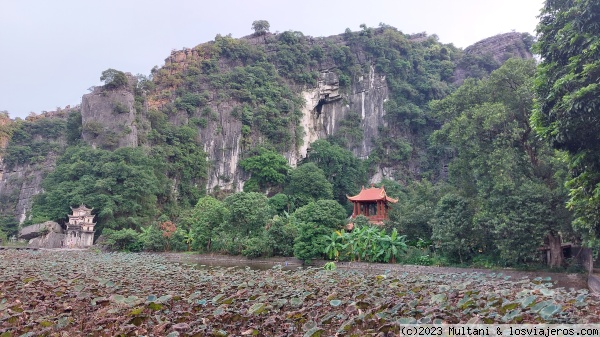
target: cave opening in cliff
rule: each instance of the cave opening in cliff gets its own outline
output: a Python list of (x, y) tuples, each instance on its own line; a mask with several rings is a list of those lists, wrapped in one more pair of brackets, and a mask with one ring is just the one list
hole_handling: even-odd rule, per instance
[(327, 99), (323, 98), (319, 100), (316, 107), (315, 106), (315, 111), (319, 114), (321, 114), (323, 105), (325, 105)]

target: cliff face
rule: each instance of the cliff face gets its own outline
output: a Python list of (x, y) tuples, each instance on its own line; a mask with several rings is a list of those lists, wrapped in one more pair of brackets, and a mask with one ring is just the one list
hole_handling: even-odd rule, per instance
[(6, 171), (0, 181), (0, 194), (7, 203), (1, 208), (7, 208), (6, 214), (13, 213), (20, 223), (24, 222), (30, 214), (34, 197), (42, 192), (42, 183), (43, 179), (49, 172), (53, 171), (56, 163), (57, 155), (53, 154), (47, 157), (43, 162), (32, 165), (19, 165), (10, 170)]
[[(282, 35), (252, 36), (238, 40), (230, 38), (208, 43), (195, 48), (172, 52), (162, 68), (153, 70), (155, 87), (140, 92), (130, 75), (128, 87), (110, 90), (100, 87), (83, 96), (81, 107), (81, 138), (91, 146), (112, 150), (122, 147), (152, 146), (152, 125), (161, 113), (170, 125), (189, 127), (196, 131), (195, 141), (206, 152), (209, 166), (205, 186), (208, 191), (223, 190), (240, 191), (249, 175), (239, 168), (239, 162), (249, 150), (268, 141), (277, 146), (293, 168), (306, 156), (310, 145), (316, 140), (339, 136), (353, 126), (348, 147), (358, 158), (370, 158), (376, 150), (385, 158), (396, 156), (395, 161), (376, 163), (371, 181), (377, 182), (384, 178), (393, 178), (397, 171), (409, 172), (408, 176), (419, 176), (419, 158), (425, 156), (423, 144), (417, 144), (410, 118), (417, 119), (429, 100), (446, 94), (450, 83), (458, 84), (468, 76), (483, 76), (510, 57), (531, 58), (528, 40), (520, 33), (503, 34), (481, 41), (462, 51), (440, 44), (424, 35), (408, 36), (398, 32), (372, 31), (366, 30), (349, 37), (344, 35), (321, 38), (302, 37), (304, 45), (280, 43)], [(252, 91), (241, 81), (231, 85), (213, 79), (217, 74), (230, 81), (241, 80), (235, 76), (225, 77), (249, 64), (246, 58), (256, 58), (252, 71), (268, 71), (268, 67), (260, 68), (260, 63), (273, 62), (273, 67), (282, 77), (272, 91), (285, 87), (304, 100), (297, 116), (291, 113), (283, 118), (290, 133), (298, 136), (290, 141), (268, 138), (257, 126), (244, 120), (244, 113), (260, 109)], [(66, 145), (66, 141), (40, 134), (35, 136), (38, 141), (51, 140), (62, 144), (51, 151), (40, 161), (23, 161), (7, 166), (0, 151), (0, 211), (7, 212), (10, 205), (22, 223), (31, 209), (32, 197), (42, 192), (41, 181), (46, 174), (54, 169), (56, 159)], [(314, 74), (314, 81), (299, 82), (286, 68), (294, 68), (294, 60), (273, 57), (282, 50), (288, 52), (316, 55), (320, 53), (326, 55), (296, 67), (308, 75)], [(401, 59), (386, 60), (376, 43), (367, 48), (363, 38), (371, 38), (374, 33), (385, 37), (368, 43), (386, 41)], [(382, 137), (394, 142), (406, 140), (406, 153), (394, 154), (389, 144), (382, 150)], [(387, 119), (386, 102), (394, 100), (396, 119), (393, 124)], [(252, 77), (261, 73), (239, 72), (259, 85), (261, 80)], [(446, 72), (426, 72), (427, 67), (447, 68)], [(199, 76), (200, 80), (186, 82), (186, 76)], [(397, 76), (391, 82), (386, 76), (386, 71)], [(175, 190), (178, 183), (176, 174), (171, 176)], [(7, 138), (0, 134), (0, 149)], [(155, 80), (163, 73), (162, 82)], [(7, 123), (0, 118), (0, 127)], [(428, 76), (437, 77), (430, 83)], [(270, 122), (268, 113), (263, 119)], [(291, 34), (286, 39), (298, 38)]]
[[(374, 140), (379, 136), (379, 127), (385, 124), (383, 104), (387, 98), (388, 92), (385, 77), (376, 73), (371, 66), (368, 75), (360, 77), (348, 88), (340, 88), (338, 75), (331, 69), (320, 70), (317, 86), (300, 91), (305, 103), (301, 110), (302, 115), (299, 127), (303, 135), (301, 144), (293, 146), (283, 153), (292, 167), (296, 167), (299, 161), (306, 157), (308, 148), (312, 142), (334, 135), (340, 129), (340, 125), (351, 112), (360, 115), (360, 126), (363, 131), (362, 140), (352, 148), (354, 155), (365, 160), (373, 149)], [(222, 104), (214, 109), (218, 112), (205, 128), (200, 129), (200, 136), (211, 165), (208, 173), (207, 188), (210, 192), (216, 188), (239, 191), (243, 188), (243, 182), (250, 177), (237, 167), (244, 149), (260, 143), (261, 136), (248, 138), (242, 136), (242, 122), (230, 115), (234, 105)], [(186, 117), (179, 115), (180, 119)]]
[(0, 148), (0, 215), (14, 215), (22, 223), (30, 214), (34, 197), (42, 192), (42, 180), (48, 173), (53, 171), (58, 157), (66, 146), (66, 127), (68, 114), (78, 109), (67, 108), (63, 110), (48, 112), (35, 116), (28, 117), (26, 121), (12, 122), (11, 126), (13, 135), (9, 143)]
[(231, 115), (234, 104), (224, 103), (214, 107), (215, 109), (208, 118), (207, 126), (199, 129), (200, 144), (204, 144), (203, 149), (206, 153), (210, 164), (208, 169), (207, 182), (206, 188), (211, 192), (217, 188), (221, 189), (238, 191), (242, 189), (244, 181), (248, 178), (238, 167), (245, 141), (241, 132), (242, 122)]
[(532, 54), (529, 50), (533, 41), (533, 37), (526, 33), (511, 32), (493, 36), (480, 41), (464, 49), (466, 54), (476, 54), (483, 55), (488, 54), (492, 56), (495, 61), (502, 63), (513, 57), (517, 58), (530, 59), (534, 56)]
[(374, 140), (379, 136), (379, 128), (385, 125), (383, 103), (388, 99), (388, 89), (385, 76), (376, 73), (375, 69), (371, 66), (367, 75), (358, 78), (345, 93), (340, 90), (338, 75), (332, 70), (321, 70), (317, 87), (302, 91), (302, 95), (306, 102), (302, 110), (303, 116), (301, 124), (305, 135), (296, 157), (291, 157), (290, 163), (294, 166), (299, 159), (306, 157), (307, 150), (311, 143), (319, 139), (324, 139), (335, 134), (340, 128), (341, 122), (345, 120), (350, 112), (357, 113), (360, 117), (360, 127), (363, 132), (362, 141), (353, 147), (354, 155), (362, 159), (367, 158), (373, 149)]
[(82, 127), (82, 139), (92, 146), (110, 149), (122, 147), (136, 147), (138, 144), (138, 134), (137, 125), (135, 119), (134, 98), (134, 94), (127, 88), (115, 90), (107, 90), (102, 87), (96, 87), (92, 93), (87, 94), (82, 97), (81, 109)]
[[(503, 63), (510, 58), (533, 59), (530, 49), (534, 41), (534, 37), (527, 33), (510, 32), (493, 36), (480, 41), (468, 47), (464, 50), (465, 56), (462, 62), (460, 62), (455, 70), (454, 75), (456, 84), (462, 84), (465, 78), (470, 77), (482, 77), (488, 72), (498, 67)], [(473, 64), (477, 64), (480, 68), (484, 68), (487, 72), (481, 73), (473, 69)]]

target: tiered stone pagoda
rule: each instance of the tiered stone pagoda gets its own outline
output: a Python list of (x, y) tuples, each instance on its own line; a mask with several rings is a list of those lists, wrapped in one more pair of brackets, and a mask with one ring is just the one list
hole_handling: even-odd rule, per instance
[(371, 223), (381, 223), (388, 218), (388, 210), (391, 204), (396, 202), (399, 200), (388, 197), (383, 186), (380, 188), (372, 187), (365, 189), (363, 186), (359, 194), (353, 197), (347, 196), (348, 200), (354, 204), (353, 212), (351, 218), (355, 218), (359, 215), (363, 215), (367, 217)]
[(83, 248), (92, 246), (95, 232), (94, 227), (96, 223), (93, 222), (94, 215), (91, 214), (92, 210), (82, 204), (77, 208), (71, 208), (73, 213), (74, 214), (68, 216), (70, 221), (67, 224), (66, 237), (63, 246), (70, 248)]

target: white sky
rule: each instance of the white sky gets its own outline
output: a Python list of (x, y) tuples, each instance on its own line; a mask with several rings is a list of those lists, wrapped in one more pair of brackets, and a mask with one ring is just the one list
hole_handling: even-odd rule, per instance
[(440, 41), (464, 48), (484, 38), (511, 31), (534, 33), (543, 0), (307, 0), (300, 1), (270, 0), (215, 0), (211, 1), (189, 0), (107, 0), (95, 1), (73, 0), (0, 0), (0, 111), (7, 110), (12, 118), (25, 117), (31, 112), (49, 111), (68, 105), (78, 105), (89, 87), (101, 84), (99, 78), (103, 70), (113, 68), (134, 74), (148, 75), (154, 65), (162, 66), (172, 50), (190, 47), (212, 40), (218, 34), (241, 37), (252, 33), (251, 27), (252, 21), (263, 19), (270, 22), (271, 32), (297, 30), (312, 36), (326, 36), (343, 33), (346, 28), (356, 31), (362, 23), (375, 28), (381, 22), (395, 27), (405, 33), (425, 32), (438, 35)]

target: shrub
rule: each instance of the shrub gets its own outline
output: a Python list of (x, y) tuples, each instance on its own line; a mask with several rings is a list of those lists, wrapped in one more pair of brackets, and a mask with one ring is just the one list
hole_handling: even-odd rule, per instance
[(113, 106), (113, 112), (118, 114), (122, 114), (129, 113), (129, 109), (126, 105), (121, 102), (115, 102)]
[(143, 243), (140, 239), (139, 233), (132, 229), (128, 228), (126, 229), (116, 230), (108, 229), (104, 229), (102, 233), (104, 235), (106, 244), (110, 249), (117, 250), (122, 250), (126, 251), (135, 252), (141, 251), (143, 247)]

